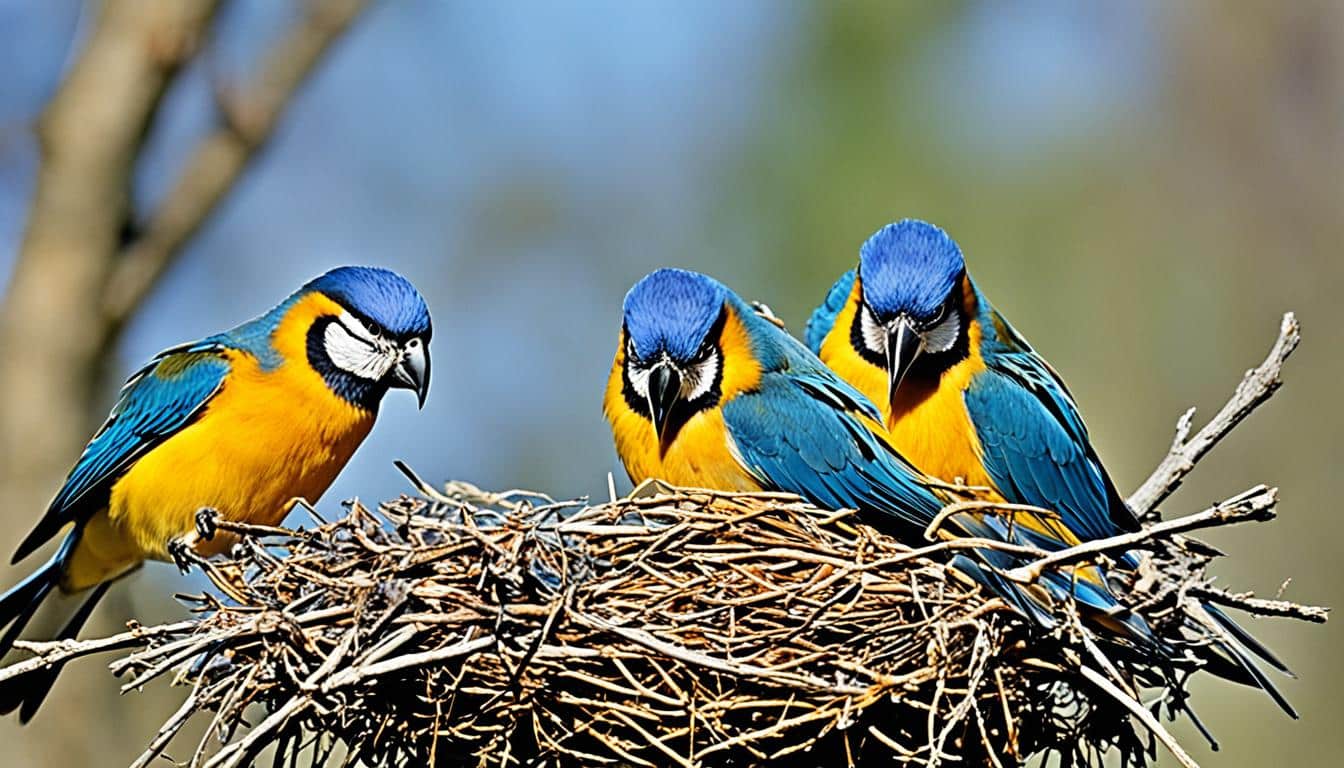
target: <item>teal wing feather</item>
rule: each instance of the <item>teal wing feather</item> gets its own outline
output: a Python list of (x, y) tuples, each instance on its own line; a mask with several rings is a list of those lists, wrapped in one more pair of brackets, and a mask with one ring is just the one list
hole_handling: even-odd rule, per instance
[[(930, 486), (926, 478), (864, 424), (861, 415), (880, 423), (879, 411), (867, 398), (830, 371), (795, 339), (765, 330), (780, 342), (769, 346), (781, 354), (776, 366), (764, 375), (758, 390), (738, 396), (723, 406), (723, 416), (738, 456), (751, 474), (767, 488), (795, 493), (824, 508), (857, 508), (871, 524), (886, 518), (906, 527), (894, 532), (915, 542), (946, 503)], [(958, 569), (1039, 621), (1049, 624), (1048, 612), (1041, 609), (1033, 596), (993, 572), (1021, 564), (1020, 558), (997, 550), (974, 550), (975, 558), (992, 568), (972, 567), (969, 557), (957, 558)], [(1058, 544), (1040, 540), (1025, 526), (1011, 526), (998, 516), (958, 515), (946, 524), (964, 535), (1048, 549), (1058, 548)], [(1114, 616), (1123, 612), (1109, 589), (1051, 572), (1041, 582), (1056, 600), (1071, 596), (1083, 604)], [(1127, 617), (1136, 638), (1145, 640), (1151, 634), (1140, 618)]]
[[(873, 406), (831, 376), (806, 375), (768, 376), (756, 392), (739, 396), (724, 406), (723, 415), (735, 448), (750, 473), (767, 488), (798, 494), (817, 506), (832, 509), (854, 508), (865, 514), (865, 520), (881, 527), (881, 519), (892, 520), (897, 526), (896, 534), (913, 541), (943, 508), (945, 502), (929, 486), (922, 475), (869, 430), (857, 416)], [(958, 568), (1035, 619), (1049, 626), (1049, 615), (1028, 594), (1015, 585), (963, 557), (958, 559)], [(1122, 609), (1106, 587), (1073, 580), (1064, 574), (1050, 573), (1041, 582), (1057, 600), (1070, 596), (1098, 610), (1114, 614)], [(1001, 518), (962, 515), (948, 522), (966, 535), (1026, 545), (1042, 545), (1024, 535), (1024, 528), (1007, 526)], [(976, 550), (976, 556), (995, 569), (1007, 569), (1020, 564), (1020, 558), (993, 550)], [(1134, 616), (1129, 620), (1137, 637), (1148, 637), (1148, 628)]]
[(1050, 367), (1029, 348), (990, 352), (985, 356), (988, 369), (974, 378), (965, 393), (965, 402), (983, 451), (984, 467), (1000, 492), (1010, 501), (1057, 510), (1069, 528), (1084, 540), (1103, 538), (1138, 528), (1138, 522), (1112, 482), (1093, 449), (1085, 426), (1069, 391)]
[(831, 288), (822, 304), (814, 311), (805, 327), (804, 339), (807, 347), (813, 352), (819, 354), (822, 344), (834, 325), (837, 317), (841, 312), (848, 297), (852, 290), (856, 275), (856, 270), (851, 269), (839, 278)]
[(866, 427), (857, 414), (875, 415), (872, 404), (834, 376), (807, 372), (792, 375), (767, 374), (756, 391), (738, 396), (723, 406), (723, 416), (735, 448), (747, 470), (766, 487), (800, 495), (818, 506), (831, 509), (855, 508), (867, 513), (887, 514), (910, 526), (925, 527), (944, 505), (919, 474)]
[[(982, 447), (985, 469), (997, 487), (1009, 501), (1052, 509), (1060, 514), (1066, 526), (1082, 540), (1099, 539), (1138, 529), (1140, 524), (1098, 459), (1076, 405), (1057, 373), (1000, 317), (994, 316), (996, 329), (1006, 331), (992, 348), (984, 350), (988, 370), (976, 377), (965, 393), (965, 401)], [(1210, 669), (1217, 675), (1265, 690), (1285, 712), (1296, 717), (1294, 710), (1249, 657), (1244, 648), (1282, 672), (1288, 669), (1270, 650), (1214, 606), (1204, 607), (1237, 641), (1213, 643), (1230, 657), (1230, 662)], [(1085, 594), (1074, 594), (1084, 603), (1104, 610), (1114, 598), (1103, 588), (1087, 584)], [(1122, 618), (1140, 639), (1149, 633), (1139, 617), (1127, 615)], [(1030, 544), (1047, 549), (1058, 548), (1060, 543), (1035, 535)], [(1132, 568), (1138, 562), (1128, 553), (1121, 559)], [(1052, 591), (1062, 591), (1064, 583), (1049, 584)]]
[(30, 554), (69, 523), (80, 521), (105, 502), (108, 489), (138, 458), (190, 423), (220, 389), (229, 371), (229, 363), (223, 355), (224, 346), (212, 340), (169, 349), (160, 354), (128, 380), (107, 420), (86, 447), (42, 519), (18, 548), (14, 557), (15, 562)]

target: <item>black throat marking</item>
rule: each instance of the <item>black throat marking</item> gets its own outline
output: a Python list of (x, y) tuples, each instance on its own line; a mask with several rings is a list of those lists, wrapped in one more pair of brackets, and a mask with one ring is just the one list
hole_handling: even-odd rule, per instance
[(339, 396), (356, 407), (376, 414), (382, 399), (388, 390), (388, 385), (380, 380), (370, 380), (350, 373), (336, 366), (327, 352), (324, 340), (327, 328), (338, 320), (333, 316), (323, 316), (314, 321), (307, 332), (306, 351), (309, 365), (320, 374), (329, 388)]

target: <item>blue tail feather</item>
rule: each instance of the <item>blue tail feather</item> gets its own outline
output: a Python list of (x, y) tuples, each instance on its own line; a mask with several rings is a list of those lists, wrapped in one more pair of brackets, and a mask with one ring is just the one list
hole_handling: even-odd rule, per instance
[(1299, 715), (1295, 709), (1246, 652), (1235, 644), (1223, 642), (1217, 645), (1224, 652), (1231, 656), (1241, 670), (1245, 673), (1245, 677), (1223, 674), (1218, 670), (1210, 667), (1210, 671), (1219, 677), (1260, 689), (1266, 693), (1282, 711), (1294, 719), (1298, 719)]
[[(64, 566), (79, 540), (79, 529), (68, 535), (57, 553), (34, 572), (0, 596), (0, 627), (9, 627), (0, 641), (0, 657), (5, 656), (49, 595), (58, 588)], [(26, 723), (33, 715), (49, 691), (63, 665), (60, 663), (0, 682), (0, 715), (19, 709), (21, 721)], [(99, 585), (56, 637), (57, 640), (71, 639), (77, 635), (97, 602), (106, 591), (106, 585)]]
[(45, 599), (58, 586), (63, 563), (72, 551), (79, 537), (73, 532), (54, 556), (35, 571), (0, 596), (0, 627), (8, 627), (8, 631), (0, 639), (0, 658), (8, 653), (19, 636)]
[(1272, 651), (1217, 607), (1204, 602), (1203, 608), (1212, 617), (1242, 645), (1264, 661), (1280, 672), (1291, 677), (1297, 677)]
[[(1218, 677), (1262, 690), (1290, 717), (1298, 720), (1299, 714), (1261, 669), (1250, 654), (1257, 656), (1285, 675), (1295, 676), (1270, 650), (1216, 606), (1204, 604), (1203, 608), (1233, 640), (1215, 640), (1213, 654), (1204, 656), (1206, 670)], [(1207, 630), (1199, 626), (1200, 631), (1207, 634)]]
[[(18, 709), (20, 722), (25, 724), (31, 720), (49, 693), (61, 671), (67, 662), (61, 661), (0, 683), (0, 714), (6, 715)], [(75, 639), (112, 582), (104, 582), (94, 588), (54, 639), (58, 641)]]

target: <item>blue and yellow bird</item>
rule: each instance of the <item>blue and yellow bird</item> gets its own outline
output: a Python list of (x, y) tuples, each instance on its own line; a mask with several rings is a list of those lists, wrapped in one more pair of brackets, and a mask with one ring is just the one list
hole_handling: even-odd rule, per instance
[[(716, 280), (694, 272), (664, 268), (648, 275), (631, 289), (624, 302), (624, 325), (604, 396), (604, 412), (611, 425), (618, 454), (634, 483), (655, 477), (676, 485), (743, 491), (773, 490), (795, 493), (824, 508), (858, 508), (872, 524), (915, 542), (950, 500), (942, 485), (914, 469), (886, 439), (879, 411), (868, 398), (833, 373), (803, 345)], [(1124, 611), (1101, 578), (1087, 575), (1095, 569), (1080, 567), (1073, 573), (1048, 573), (1035, 585), (1012, 584), (998, 572), (1021, 563), (1000, 551), (979, 551), (976, 559), (960, 555), (953, 560), (959, 570), (1043, 624), (1053, 623), (1047, 606), (1072, 596), (1120, 639), (1139, 645), (1151, 644), (1151, 631), (1139, 617)], [(965, 514), (953, 517), (939, 531), (945, 537), (979, 537), (1028, 546), (1036, 545), (1035, 530), (1054, 531), (1055, 521), (1023, 512), (1010, 521), (998, 514)]]
[[(89, 594), (58, 637), (73, 638), (110, 584), (149, 560), (184, 562), (221, 552), (233, 542), (228, 534), (208, 532), (208, 518), (267, 525), (279, 524), (297, 499), (317, 501), (371, 430), (383, 396), (393, 387), (414, 390), (422, 406), (429, 388), (431, 320), (423, 298), (409, 282), (392, 271), (366, 267), (339, 267), (313, 280), (269, 312), (234, 329), (162, 352), (130, 378), (103, 426), (90, 441), (44, 515), (13, 556), (16, 563), (54, 537), (64, 536), (56, 555), (0, 598), (0, 627), (10, 627), (0, 642), (0, 656), (9, 649), (44, 599), (54, 593)], [(0, 713), (18, 709), (26, 722), (40, 705), (59, 671), (58, 667), (0, 683)]]
[[(905, 220), (883, 227), (861, 246), (859, 266), (840, 277), (807, 324), (805, 342), (829, 367), (879, 405), (892, 444), (917, 467), (936, 478), (989, 488), (1004, 501), (1057, 511), (1066, 535), (1041, 535), (1032, 543), (1049, 550), (1139, 529), (1140, 524), (1100, 462), (1072, 396), (1057, 373), (991, 305), (968, 274), (961, 248), (940, 228), (918, 220)], [(1215, 606), (1205, 608), (1238, 642), (1220, 645), (1234, 663), (1211, 670), (1266, 690), (1287, 713), (1296, 714), (1240, 646), (1287, 673), (1283, 663)], [(1126, 555), (1124, 564), (1133, 567), (1135, 560)]]

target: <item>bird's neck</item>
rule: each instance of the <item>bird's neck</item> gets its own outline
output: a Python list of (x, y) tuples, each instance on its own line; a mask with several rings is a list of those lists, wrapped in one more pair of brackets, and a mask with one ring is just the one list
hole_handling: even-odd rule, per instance
[[(339, 317), (343, 310), (339, 304), (320, 292), (297, 293), (263, 317), (241, 327), (257, 338), (252, 345), (273, 349), (276, 359), (309, 368), (319, 376), (327, 389), (346, 402), (375, 415), (388, 386), (381, 380), (363, 378), (338, 367), (327, 353), (324, 337), (328, 325)], [(266, 360), (258, 355), (265, 367)]]

